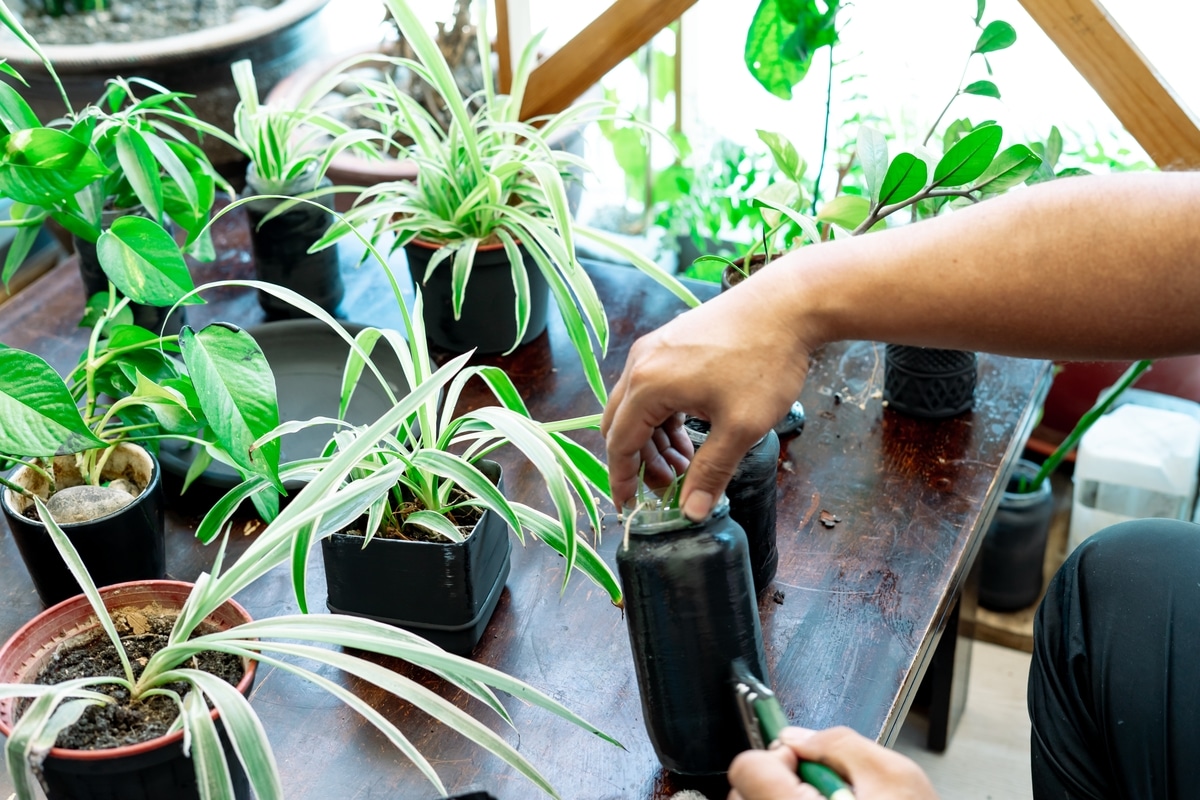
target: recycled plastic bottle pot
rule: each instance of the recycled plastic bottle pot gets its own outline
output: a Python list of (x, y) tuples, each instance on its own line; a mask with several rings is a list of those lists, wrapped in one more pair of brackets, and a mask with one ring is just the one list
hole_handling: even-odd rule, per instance
[(973, 404), (977, 373), (977, 358), (975, 352), (888, 344), (885, 353), (885, 374), (884, 397), (890, 408), (912, 417), (930, 419), (951, 417), (969, 410)]
[[(108, 292), (109, 280), (100, 263), (97, 254), (97, 244), (72, 235), (72, 243), (78, 258), (80, 275), (83, 283), (86, 299), (96, 294)], [(132, 311), (135, 324), (156, 334), (177, 335), (186, 321), (185, 307), (179, 307), (168, 317), (169, 307), (150, 306), (131, 301), (128, 307)], [(134, 208), (103, 211), (101, 217), (101, 230), (108, 230), (116, 219), (128, 215), (149, 216), (144, 207), (139, 205)]]
[(758, 678), (767, 681), (767, 671), (745, 533), (730, 517), (728, 500), (723, 496), (708, 520), (693, 524), (677, 509), (635, 512), (626, 539), (616, 554), (625, 599), (626, 618), (646, 728), (660, 762), (670, 771), (688, 775), (724, 774), (734, 756), (749, 746), (734, 697), (731, 664), (739, 657)]
[[(327, 195), (294, 205), (286, 212), (263, 222), (264, 218), (284, 201), (263, 198), (247, 202), (246, 211), (250, 226), (250, 240), (255, 262), (256, 279), (292, 289), (333, 315), (343, 298), (344, 292), (336, 244), (311, 254), (308, 249), (322, 237), (332, 224), (332, 197)], [(257, 194), (281, 194), (292, 196), (333, 185), (327, 178), (315, 186), (312, 175), (302, 175), (278, 192), (267, 191), (251, 165), (245, 174), (248, 189)], [(258, 301), (269, 319), (310, 318), (307, 313), (260, 289)]]
[[(780, 444), (776, 431), (772, 430), (752, 446), (739, 463), (726, 489), (730, 510), (730, 517), (742, 527), (747, 537), (755, 594), (762, 594), (775, 576), (779, 559), (776, 538), (776, 478)], [(684, 426), (697, 451), (707, 439), (710, 426), (707, 421), (688, 417)]]
[(980, 556), (979, 605), (997, 611), (1011, 611), (1028, 607), (1037, 601), (1042, 591), (1044, 558), (1054, 506), (1050, 480), (1044, 481), (1037, 491), (1021, 493), (1016, 490), (1021, 475), (1031, 482), (1039, 469), (1038, 465), (1021, 459), (1015, 467), (996, 513), (983, 541)]
[[(440, 245), (415, 238), (404, 247), (414, 283), (422, 290), (425, 330), (429, 341), (438, 347), (453, 352), (503, 353), (511, 349), (517, 333), (515, 316), (516, 296), (512, 278), (512, 267), (504, 248), (500, 243), (480, 245), (475, 252), (460, 317), (455, 319), (453, 307), (452, 259), (443, 260), (426, 280), (427, 266)], [(530, 293), (530, 312), (527, 328), (519, 344), (528, 344), (546, 329), (550, 285), (526, 248), (520, 245)]]
[[(105, 516), (83, 522), (65, 523), (59, 525), (78, 552), (96, 585), (103, 586), (135, 580), (162, 579), (165, 575), (165, 504), (161, 481), (161, 469), (157, 459), (140, 445), (125, 443), (118, 446), (105, 465), (102, 476), (105, 481), (126, 477), (141, 487), (141, 493), (126, 506)], [(32, 499), (5, 488), (0, 494), (7, 523), (43, 604), (51, 606), (80, 593), (82, 589), (67, 567), (42, 522), (24, 515), (33, 504)], [(56, 485), (61, 488), (82, 483), (73, 455), (56, 456), (52, 461)], [(42, 476), (22, 465), (9, 476), (13, 482), (46, 498), (48, 485)]]

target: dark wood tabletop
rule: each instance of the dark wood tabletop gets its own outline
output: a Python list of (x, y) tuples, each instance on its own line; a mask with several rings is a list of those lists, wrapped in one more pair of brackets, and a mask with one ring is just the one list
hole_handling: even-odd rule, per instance
[[(827, 346), (817, 355), (802, 397), (809, 419), (802, 435), (784, 439), (778, 474), (779, 575), (759, 606), (772, 682), (791, 720), (813, 728), (844, 724), (886, 743), (894, 740), (952, 614), (1011, 463), (1017, 458), (1050, 378), (1048, 363), (981, 354), (975, 409), (949, 421), (914, 421), (882, 407), (883, 344), (847, 341)], [(625, 744), (620, 750), (538, 709), (508, 700), (516, 730), (490, 720), (570, 800), (667, 798), (681, 786), (660, 767), (645, 734), (624, 620), (600, 590), (578, 575), (561, 594), (562, 560), (547, 547), (532, 542), (514, 548), (508, 585), (474, 658), (529, 682), (564, 703)], [(262, 669), (251, 699), (272, 740), (288, 798), (433, 798), (437, 794), (381, 735), (333, 697), (285, 673)], [(61, 370), (76, 360), (86, 333), (76, 327), (84, 299), (75, 264), (68, 260), (0, 307), (0, 342), (39, 353)], [(483, 787), (502, 800), (537, 797), (538, 790), (502, 762), (376, 688), (330, 673), (381, 708), (432, 762), (452, 793)], [(548, 420), (599, 411), (561, 322), (553, 313), (548, 333), (509, 357), (489, 359), (507, 368), (537, 419)], [(591, 264), (590, 271), (611, 321), (612, 343), (603, 365), (606, 382), (614, 384), (632, 341), (685, 310), (679, 301), (636, 271), (615, 265)], [(192, 580), (215, 555), (191, 537), (209, 499), (201, 492), (176, 502), (168, 515), (168, 574)], [(6, 637), (42, 609), (11, 537), (0, 523), (0, 637)], [(377, 266), (357, 267), (346, 253), (344, 316), (356, 322), (396, 327), (401, 319)], [(251, 275), (244, 218), (233, 212), (216, 225), (219, 262), (195, 266), (196, 282)], [(209, 304), (187, 310), (194, 326), (218, 318), (249, 326), (263, 321), (253, 290), (225, 288), (208, 293)], [(237, 597), (256, 617), (295, 611), (290, 576), (280, 568)], [(506, 483), (516, 498), (550, 509), (535, 472), (502, 450)], [(312, 558), (309, 586), (312, 608), (325, 608), (321, 558)], [(618, 530), (611, 513), (598, 550), (614, 567)], [(248, 519), (237, 527), (232, 549), (239, 552), (256, 531)], [(588, 432), (580, 440), (602, 453), (600, 435)], [(830, 528), (821, 523), (823, 510), (841, 519)], [(0, 796), (8, 796), (12, 781), (0, 776)], [(704, 298), (716, 290), (706, 285), (695, 289)]]

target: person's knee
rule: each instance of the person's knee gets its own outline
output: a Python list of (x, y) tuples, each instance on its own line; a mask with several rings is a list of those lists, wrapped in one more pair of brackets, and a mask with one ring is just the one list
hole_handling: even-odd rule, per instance
[(1053, 580), (1060, 584), (1067, 583), (1072, 590), (1086, 594), (1085, 605), (1090, 607), (1096, 602), (1122, 604), (1125, 598), (1137, 599), (1146, 593), (1159, 591), (1164, 583), (1175, 579), (1187, 580), (1200, 573), (1200, 525), (1174, 519), (1144, 519), (1120, 523), (1109, 527), (1085, 539), (1066, 560)]

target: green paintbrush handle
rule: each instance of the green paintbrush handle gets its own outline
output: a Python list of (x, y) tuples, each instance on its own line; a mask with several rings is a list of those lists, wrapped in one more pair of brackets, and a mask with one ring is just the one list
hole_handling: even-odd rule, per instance
[[(830, 800), (854, 800), (854, 794), (845, 781), (831, 767), (815, 762), (801, 761), (797, 771), (803, 781), (815, 787), (822, 795)], [(754, 702), (755, 711), (758, 717), (764, 740), (769, 743), (777, 739), (782, 730), (789, 724), (779, 701), (773, 695), (768, 697), (759, 697)]]

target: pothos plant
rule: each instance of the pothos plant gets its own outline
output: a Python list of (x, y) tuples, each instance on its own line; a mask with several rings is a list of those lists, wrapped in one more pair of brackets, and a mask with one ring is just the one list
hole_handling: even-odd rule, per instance
[[(522, 122), (519, 114), (541, 36), (533, 36), (514, 66), (511, 92), (507, 96), (496, 92), (489, 59), (482, 59), (484, 89), (478, 109), (472, 111), (462, 97), (443, 54), (405, 0), (386, 0), (388, 8), (417, 59), (388, 59), (425, 79), (449, 110), (449, 124), (443, 128), (421, 105), (386, 81), (361, 81), (364, 108), (373, 106), (389, 132), (402, 134), (414, 143), (399, 155), (417, 163), (418, 180), (380, 184), (366, 191), (359, 202), (316, 246), (328, 245), (358, 225), (370, 226), (377, 241), (391, 237), (393, 249), (419, 238), (437, 246), (423, 280), (439, 268), (452, 270), (453, 312), (458, 319), (469, 285), (475, 254), (484, 243), (501, 243), (510, 264), (515, 295), (516, 347), (526, 331), (530, 316), (529, 281), (518, 245), (525, 247), (548, 283), (593, 392), (602, 401), (607, 397), (598, 362), (608, 348), (609, 328), (602, 304), (576, 253), (576, 239), (587, 239), (616, 252), (692, 306), (698, 303), (693, 294), (662, 268), (605, 234), (578, 224), (570, 218), (563, 175), (588, 168), (580, 157), (549, 147), (554, 135), (610, 110), (604, 101), (583, 102), (549, 118)], [(485, 3), (478, 3), (476, 28), (481, 52), (487, 52)]]
[[(102, 98), (76, 111), (49, 59), (4, 2), (0, 0), (0, 22), (37, 55), (54, 81), (68, 111), (64, 117), (42, 124), (16, 88), (0, 82), (0, 195), (14, 200), (9, 220), (0, 221), (0, 226), (16, 228), (16, 236), (0, 276), (7, 283), (29, 250), (41, 225), (51, 219), (84, 241), (96, 243), (103, 229), (103, 212), (142, 207), (146, 216), (163, 226), (170, 220), (186, 232), (185, 246), (196, 258), (211, 259), (213, 248), (205, 230), (218, 184), (228, 189), (199, 148), (186, 139), (180, 128), (202, 133), (210, 127), (197, 120), (185, 104), (186, 96), (140, 78), (114, 78), (108, 82)], [(141, 249), (150, 244), (117, 228), (116, 245), (124, 251), (121, 262), (153, 262)], [(23, 83), (19, 74), (7, 64), (2, 70)]]
[[(252, 448), (256, 439), (279, 422), (273, 377), (264, 356), (249, 333), (217, 322), (197, 331), (185, 326), (178, 335), (163, 336), (133, 324), (129, 297), (119, 297), (111, 283), (109, 292), (90, 298), (81, 325), (90, 329), (82, 354), (64, 379), (40, 356), (0, 344), (0, 406), (4, 422), (0, 429), (0, 460), (19, 463), (46, 476), (53, 493), (54, 480), (43, 459), (74, 453), (84, 482), (97, 485), (113, 447), (126, 441), (141, 444), (154, 451), (164, 438), (200, 444), (201, 452), (185, 479), (185, 487), (216, 457), (244, 473), (261, 475), (278, 489), (278, 443)], [(132, 217), (126, 225), (152, 245), (144, 251), (155, 260), (150, 276), (179, 274), (187, 289), (191, 286), (182, 257), (170, 236), (150, 220)], [(99, 251), (104, 260), (114, 233), (108, 231), (101, 235)], [(1, 476), (0, 483), (19, 493), (25, 491)], [(134, 272), (134, 289), (153, 280), (140, 281)], [(165, 302), (181, 298), (182, 290)], [(144, 297), (133, 291), (132, 300)]]

